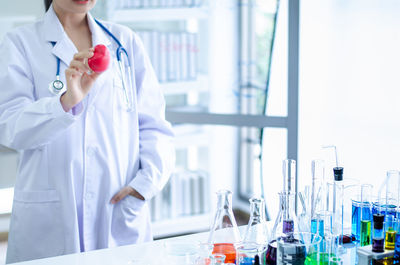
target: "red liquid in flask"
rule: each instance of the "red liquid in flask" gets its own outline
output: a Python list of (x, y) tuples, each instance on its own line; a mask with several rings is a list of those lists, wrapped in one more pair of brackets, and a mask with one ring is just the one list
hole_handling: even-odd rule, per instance
[(234, 245), (231, 243), (217, 243), (219, 244), (214, 244), (213, 252), (211, 253), (216, 254), (222, 254), (226, 256), (225, 261), (225, 263), (235, 263), (236, 259), (236, 251)]

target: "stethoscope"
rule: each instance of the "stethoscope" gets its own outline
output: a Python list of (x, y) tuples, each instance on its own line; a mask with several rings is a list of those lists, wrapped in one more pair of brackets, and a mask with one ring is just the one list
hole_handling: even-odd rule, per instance
[[(123, 47), (121, 43), (108, 29), (95, 18), (95, 22), (117, 43), (118, 47), (116, 50), (116, 55), (118, 63), (121, 76), (123, 89), (124, 91), (124, 95), (128, 110), (132, 110), (133, 103), (132, 102), (132, 81), (131, 66), (128, 54), (124, 47)], [(66, 91), (64, 83), (60, 79), (60, 59), (61, 58), (57, 57), (57, 66), (56, 79), (49, 84), (49, 89), (52, 94), (57, 95)], [(127, 62), (127, 72), (128, 80), (126, 80), (124, 73), (126, 73), (125, 65), (122, 60), (125, 55)], [(52, 45), (55, 46), (56, 42), (51, 42)]]

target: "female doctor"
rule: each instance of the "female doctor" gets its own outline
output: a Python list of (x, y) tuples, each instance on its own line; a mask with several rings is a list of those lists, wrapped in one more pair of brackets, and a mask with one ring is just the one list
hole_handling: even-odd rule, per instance
[[(96, 5), (96, 0), (45, 0), (48, 10), (43, 19), (35, 24), (21, 27), (6, 35), (0, 47), (0, 144), (20, 151), (20, 162), (15, 186), (7, 255), (7, 263), (22, 261), (148, 241), (152, 239), (147, 201), (163, 188), (174, 166), (174, 153), (170, 124), (164, 120), (165, 104), (155, 75), (142, 43), (136, 34), (126, 27), (110, 23), (97, 21), (87, 12)], [(93, 55), (93, 46), (103, 44), (110, 50), (111, 58), (109, 69), (101, 74), (91, 73), (84, 62)], [(128, 54), (115, 52), (122, 46)], [(132, 96), (127, 100), (126, 93), (130, 91)], [(62, 83), (66, 89), (59, 90)]]

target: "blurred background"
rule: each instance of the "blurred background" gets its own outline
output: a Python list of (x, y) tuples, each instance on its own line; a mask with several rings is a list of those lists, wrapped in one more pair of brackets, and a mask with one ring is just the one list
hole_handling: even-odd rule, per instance
[[(289, 157), (298, 161), (298, 191), (311, 182), (311, 160), (319, 158), (326, 160), (326, 175), (330, 180), (335, 162), (332, 150), (322, 149), (325, 144), (337, 146), (339, 164), (344, 167), (344, 178), (354, 178), (378, 188), (388, 169), (399, 169), (400, 145), (399, 63), (400, 59), (400, 2), (396, 0), (301, 0), (298, 15), (299, 50), (293, 40), (293, 33), (288, 30), (290, 21), (296, 22), (296, 17), (289, 16), (289, 0), (251, 0), (135, 1), (99, 1), (93, 13), (95, 17), (127, 25), (142, 38), (160, 82), (167, 102), (167, 118), (174, 126), (177, 155), (176, 171), (163, 191), (150, 202), (155, 239), (208, 230), (216, 202), (215, 191), (222, 188), (234, 191), (234, 208), (245, 224), (249, 198), (254, 195), (264, 195), (269, 218), (274, 219), (278, 209), (278, 191), (282, 186), (282, 160)], [(4, 263), (8, 230), (18, 158), (16, 151), (0, 147), (0, 264)], [(7, 1), (0, 10), (0, 42), (6, 33), (16, 27), (39, 20), (44, 16), (44, 5), (42, 0)], [(298, 55), (300, 72), (288, 72)], [(298, 85), (287, 81), (298, 80)]]

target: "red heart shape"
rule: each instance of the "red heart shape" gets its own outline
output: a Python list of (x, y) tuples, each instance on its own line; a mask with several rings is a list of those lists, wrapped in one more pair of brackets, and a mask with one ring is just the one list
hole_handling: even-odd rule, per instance
[(109, 51), (105, 45), (101, 44), (94, 46), (94, 55), (90, 58), (88, 60), (88, 65), (91, 69), (93, 71), (97, 73), (100, 73), (105, 71), (108, 67), (110, 60), (110, 55)]

